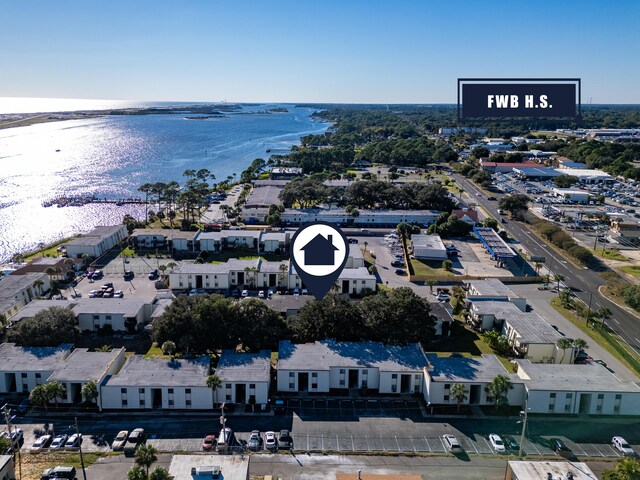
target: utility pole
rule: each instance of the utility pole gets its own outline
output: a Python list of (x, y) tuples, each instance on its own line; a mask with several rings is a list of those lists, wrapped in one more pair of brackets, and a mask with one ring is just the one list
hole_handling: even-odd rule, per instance
[(79, 444), (79, 451), (83, 476), (83, 480), (87, 480), (86, 472), (85, 467), (82, 450), (82, 439), (80, 435), (77, 417), (75, 417), (75, 423), (74, 425), (77, 436), (78, 434)]
[(522, 419), (521, 421), (523, 424), (518, 456), (521, 458), (523, 453), (523, 443), (525, 438), (528, 416), (528, 394), (525, 401), (525, 410), (520, 412), (520, 415)]
[(13, 431), (11, 423), (12, 416), (11, 418), (10, 410), (6, 403), (2, 408), (2, 412), (4, 415), (8, 431), (11, 448), (11, 453), (13, 457), (15, 463), (16, 450), (18, 455), (19, 472), (20, 480), (22, 480), (21, 457), (19, 445), (17, 449), (16, 449), (14, 444), (13, 435)]
[(591, 310), (591, 304), (593, 295), (592, 291), (590, 294), (588, 306), (588, 310), (586, 318), (586, 325), (589, 326), (589, 321)]

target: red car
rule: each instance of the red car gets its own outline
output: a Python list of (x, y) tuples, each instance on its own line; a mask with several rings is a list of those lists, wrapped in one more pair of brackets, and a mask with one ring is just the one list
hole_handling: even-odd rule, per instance
[(207, 435), (204, 439), (202, 443), (202, 449), (205, 451), (210, 451), (215, 447), (217, 442), (216, 437), (215, 435)]

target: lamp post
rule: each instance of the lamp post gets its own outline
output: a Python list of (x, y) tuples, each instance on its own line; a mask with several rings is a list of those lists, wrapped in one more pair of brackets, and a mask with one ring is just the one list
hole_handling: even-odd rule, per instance
[(523, 443), (525, 438), (528, 416), (528, 410), (529, 412), (528, 403), (528, 393), (525, 400), (525, 407), (524, 411), (520, 411), (520, 415), (521, 419), (518, 423), (522, 423), (523, 425), (520, 442), (519, 447), (519, 451), (518, 456), (522, 458), (523, 450)]

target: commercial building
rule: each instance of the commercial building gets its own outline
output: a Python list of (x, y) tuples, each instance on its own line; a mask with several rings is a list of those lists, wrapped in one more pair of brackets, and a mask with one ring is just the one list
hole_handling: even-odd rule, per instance
[(370, 390), (382, 394), (421, 393), (422, 389), (422, 368), (428, 363), (420, 344), (411, 344), (404, 346), (395, 346), (374, 342), (338, 342), (331, 339), (303, 344), (293, 344), (288, 340), (279, 342), (277, 390), (282, 393), (296, 393), (303, 392), (332, 393), (347, 392), (354, 389)]
[(594, 195), (585, 191), (581, 190), (560, 188), (553, 188), (553, 194), (557, 197), (569, 202), (576, 203), (580, 203), (585, 204), (594, 199)]
[(451, 394), (451, 387), (456, 384), (462, 384), (468, 392), (466, 398), (459, 403), (463, 405), (493, 405), (495, 400), (488, 391), (488, 387), (498, 375), (508, 376), (514, 386), (507, 394), (508, 405), (518, 405), (522, 400), (524, 393), (523, 381), (514, 374), (507, 371), (499, 360), (493, 355), (486, 354), (479, 357), (468, 358), (464, 357), (439, 357), (435, 355), (428, 355), (428, 363), (423, 370), (424, 374), (423, 379), (424, 383), (423, 394), (427, 404), (436, 405), (457, 405), (458, 401)]
[(145, 359), (143, 355), (132, 355), (125, 363), (118, 373), (110, 377), (101, 388), (102, 408), (107, 409), (212, 409), (214, 404), (212, 388), (207, 387), (207, 378), (210, 372), (210, 357), (200, 357), (192, 360), (180, 359)]
[(0, 347), (0, 393), (28, 393), (36, 386), (46, 383), (47, 379), (59, 368), (71, 352), (73, 346), (69, 344), (64, 344), (57, 347), (22, 347), (12, 343), (2, 343)]
[(113, 226), (97, 226), (90, 232), (73, 239), (64, 245), (68, 256), (72, 258), (79, 258), (85, 255), (97, 258), (126, 239), (129, 234), (125, 225), (115, 225)]
[(14, 315), (22, 308), (37, 297), (42, 295), (51, 289), (49, 277), (43, 273), (28, 273), (23, 275), (0, 277), (0, 315), (3, 315), (5, 319), (9, 319)]
[[(518, 367), (517, 376), (525, 382), (527, 393), (526, 402), (531, 413), (552, 414), (609, 415), (640, 415), (640, 386), (633, 382), (622, 382), (604, 366), (594, 362), (579, 365), (573, 364), (554, 365), (533, 363), (528, 360), (517, 360)], [(524, 407), (525, 400), (521, 403)]]
[[(116, 374), (123, 366), (126, 359), (124, 347), (118, 349), (114, 349), (109, 352), (90, 352), (85, 348), (74, 349), (59, 365), (46, 382), (59, 382), (65, 387), (65, 394), (58, 399), (58, 403), (79, 404), (83, 401), (91, 401), (101, 407), (100, 388), (109, 376)], [(86, 399), (82, 397), (82, 387), (89, 382), (95, 382), (98, 395), (96, 399)]]
[(597, 480), (598, 477), (594, 474), (587, 464), (581, 462), (553, 461), (518, 461), (512, 460), (507, 462), (505, 476), (505, 480)]
[(413, 255), (418, 259), (425, 260), (446, 260), (448, 257), (446, 248), (439, 235), (431, 235), (413, 234), (411, 237), (411, 243)]
[(487, 128), (477, 127), (442, 127), (438, 129), (438, 134), (443, 135), (455, 135), (459, 133), (478, 134), (483, 134), (483, 135), (487, 133)]
[(221, 387), (217, 389), (214, 400), (218, 402), (259, 405), (268, 403), (270, 383), (271, 353), (268, 349), (255, 353), (240, 353), (229, 350), (223, 350), (214, 373), (222, 380)]
[(610, 216), (610, 234), (613, 236), (621, 237), (622, 242), (636, 245), (640, 245), (640, 225), (639, 220), (628, 215), (616, 215), (614, 216)]
[(513, 170), (517, 178), (522, 179), (540, 180), (552, 178), (563, 175), (569, 175), (578, 177), (580, 183), (585, 184), (611, 184), (615, 182), (615, 178), (608, 174), (600, 170), (577, 168), (571, 168), (570, 172), (565, 169), (560, 169), (537, 167), (530, 167), (524, 166), (515, 168)]
[(516, 257), (516, 254), (513, 250), (492, 228), (484, 227), (474, 227), (473, 231), (478, 237), (490, 255), (492, 259), (500, 261), (510, 258)]
[(494, 162), (487, 160), (481, 161), (481, 169), (490, 173), (508, 173), (514, 171), (514, 169), (527, 168), (539, 168), (542, 166), (538, 163), (532, 162)]
[(566, 175), (566, 172), (561, 172), (555, 169), (551, 168), (546, 168), (539, 165), (535, 167), (529, 166), (514, 167), (513, 171), (516, 177), (523, 180), (540, 180), (551, 179), (558, 176), (562, 175)]

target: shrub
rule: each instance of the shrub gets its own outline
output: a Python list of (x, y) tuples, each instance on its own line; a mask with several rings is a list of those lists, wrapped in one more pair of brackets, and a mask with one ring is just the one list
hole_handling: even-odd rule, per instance
[(623, 292), (623, 296), (625, 303), (636, 310), (640, 310), (640, 285), (632, 285), (625, 288)]
[(444, 260), (442, 263), (442, 268), (447, 271), (451, 271), (453, 267), (453, 262), (450, 260)]

